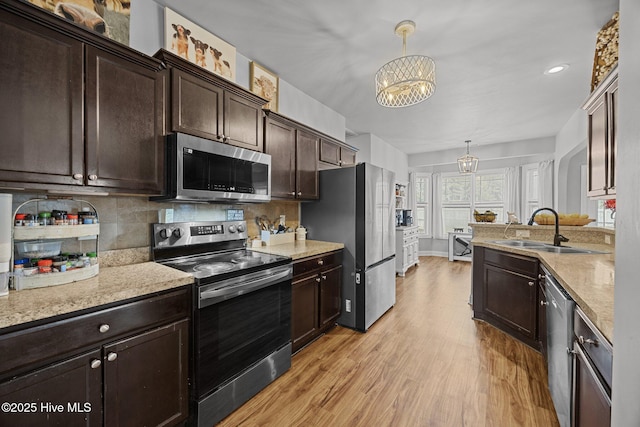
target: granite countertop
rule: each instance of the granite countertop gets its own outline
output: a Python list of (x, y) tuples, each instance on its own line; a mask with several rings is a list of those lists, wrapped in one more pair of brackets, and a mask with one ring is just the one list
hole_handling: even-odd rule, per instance
[(89, 279), (62, 285), (17, 291), (11, 291), (8, 296), (0, 297), (0, 329), (24, 323), (43, 319), (133, 298), (190, 284), (194, 281), (190, 274), (152, 262), (145, 262), (121, 266), (100, 268), (99, 274)]
[(474, 237), (471, 244), (522, 255), (536, 257), (544, 264), (561, 285), (572, 297), (593, 323), (608, 340), (613, 344), (614, 284), (615, 261), (614, 248), (610, 245), (595, 243), (573, 243), (569, 246), (580, 248), (609, 252), (605, 254), (559, 254), (537, 251), (530, 249), (502, 245), (490, 242), (494, 240), (505, 240), (486, 237)]
[(345, 248), (343, 243), (338, 243), (310, 240), (297, 240), (292, 243), (268, 246), (264, 246), (257, 248), (249, 248), (250, 250), (260, 252), (277, 255), (287, 256), (295, 260), (318, 255)]

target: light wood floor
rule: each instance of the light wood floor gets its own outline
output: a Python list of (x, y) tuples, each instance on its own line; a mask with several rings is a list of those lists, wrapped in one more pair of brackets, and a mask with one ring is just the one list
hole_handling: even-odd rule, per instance
[(293, 356), (290, 370), (223, 421), (220, 426), (433, 426), (558, 426), (548, 389), (543, 359), (539, 353), (485, 324), (472, 320), (472, 311), (469, 304), (471, 264), (463, 261), (449, 262), (445, 258), (421, 257), (419, 267), (410, 269), (405, 278), (396, 278), (397, 303), (364, 334), (339, 326)]

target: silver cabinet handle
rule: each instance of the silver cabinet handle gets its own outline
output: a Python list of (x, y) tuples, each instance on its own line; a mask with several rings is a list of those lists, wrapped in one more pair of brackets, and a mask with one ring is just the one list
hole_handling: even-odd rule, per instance
[(101, 326), (100, 324), (99, 331), (101, 333), (107, 333), (105, 332), (109, 331), (110, 327), (108, 324), (102, 324)]
[(325, 275), (323, 275), (321, 276), (323, 280), (327, 280), (327, 276)]
[(543, 280), (547, 277), (543, 274), (538, 274), (538, 279)]
[(323, 259), (319, 259), (318, 261), (318, 265), (322, 265), (321, 266), (324, 264), (324, 260)]
[(549, 305), (549, 302), (544, 301), (540, 301), (540, 305), (542, 306)]
[(297, 194), (299, 196), (303, 195), (301, 194), (303, 193), (299, 191)]
[(319, 283), (321, 280), (318, 276), (315, 280), (317, 280), (315, 281)]
[(529, 281), (528, 284), (530, 286), (534, 286), (535, 284), (535, 282), (533, 281)]
[(72, 175), (73, 179), (78, 180), (82, 180), (83, 178), (83, 174), (77, 173)]
[(295, 196), (296, 194), (295, 190), (294, 192), (293, 190), (291, 193), (292, 196)]
[(111, 362), (116, 360), (118, 356), (117, 357), (117, 353), (113, 352), (109, 352), (107, 356), (107, 360)]
[(92, 369), (96, 369), (100, 367), (102, 362), (98, 359), (94, 359), (90, 362), (90, 366)]
[(91, 174), (93, 175), (89, 175), (89, 180), (94, 181), (98, 179), (97, 175)]

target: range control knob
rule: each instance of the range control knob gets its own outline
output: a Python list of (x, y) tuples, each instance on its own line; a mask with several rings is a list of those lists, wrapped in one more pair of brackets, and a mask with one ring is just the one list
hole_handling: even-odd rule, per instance
[(181, 237), (183, 233), (181, 228), (177, 228), (173, 230), (172, 234), (175, 238), (179, 238)]
[(236, 226), (232, 225), (229, 225), (228, 228), (228, 232), (231, 233), (235, 233), (236, 231)]
[(238, 224), (237, 227), (237, 231), (240, 233), (245, 231), (245, 226), (242, 224)]
[(160, 237), (163, 239), (167, 239), (169, 236), (169, 230), (165, 228), (166, 229), (161, 229), (159, 232)]

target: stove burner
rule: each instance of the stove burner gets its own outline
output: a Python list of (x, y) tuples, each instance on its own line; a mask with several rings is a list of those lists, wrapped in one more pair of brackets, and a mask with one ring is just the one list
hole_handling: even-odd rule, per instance
[(236, 265), (230, 262), (216, 262), (212, 263), (197, 265), (193, 268), (194, 271), (199, 272), (207, 273), (209, 275), (213, 275), (232, 270), (236, 268)]

